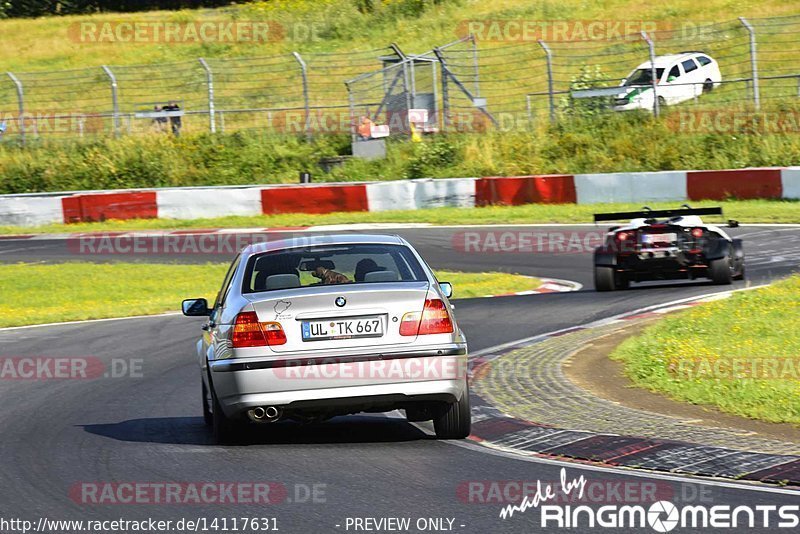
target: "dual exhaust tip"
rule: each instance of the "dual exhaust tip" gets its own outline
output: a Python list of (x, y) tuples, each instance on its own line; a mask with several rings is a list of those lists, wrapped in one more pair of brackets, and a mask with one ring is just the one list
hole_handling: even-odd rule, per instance
[(263, 407), (259, 406), (248, 411), (248, 414), (253, 421), (260, 422), (275, 422), (281, 418), (282, 412), (280, 408), (273, 406), (267, 406)]

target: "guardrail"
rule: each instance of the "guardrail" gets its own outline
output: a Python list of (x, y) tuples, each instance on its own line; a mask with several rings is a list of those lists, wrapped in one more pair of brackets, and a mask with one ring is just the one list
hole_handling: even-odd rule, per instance
[(291, 213), (326, 213), (348, 211), (412, 210), (447, 206), (468, 208), (491, 205), (501, 205), (624, 202), (646, 203), (651, 202), (739, 199), (800, 199), (800, 167), (699, 171), (673, 171), (624, 173), (433, 179), (333, 183), (171, 188), (8, 195), (0, 196), (0, 225), (31, 226), (54, 223), (88, 222), (112, 219), (154, 218), (189, 219), (244, 215)]

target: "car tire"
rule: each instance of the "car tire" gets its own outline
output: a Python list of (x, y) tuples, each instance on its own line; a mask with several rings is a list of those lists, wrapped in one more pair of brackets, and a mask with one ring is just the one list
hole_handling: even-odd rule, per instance
[(202, 407), (204, 423), (206, 426), (211, 427), (213, 423), (213, 416), (210, 408), (208, 403), (209, 397), (207, 389), (205, 384), (201, 379), (202, 393)]
[(612, 291), (616, 288), (614, 271), (612, 267), (599, 266), (595, 266), (594, 273), (594, 283), (596, 291)]
[(739, 273), (733, 276), (732, 279), (738, 281), (745, 280), (745, 267), (742, 263)]
[(212, 434), (214, 442), (219, 445), (231, 444), (235, 442), (237, 428), (234, 421), (227, 417), (222, 410), (221, 405), (212, 387), (212, 391), (211, 395), (213, 407), (212, 410)]
[(705, 94), (712, 92), (714, 88), (714, 84), (712, 80), (710, 79), (706, 79), (703, 84), (702, 89), (702, 93)]
[(469, 395), (469, 389), (467, 385), (461, 399), (448, 405), (441, 413), (433, 418), (433, 423), (437, 439), (463, 439), (469, 436), (471, 429), (471, 409)]
[(711, 261), (709, 265), (709, 276), (714, 284), (723, 285), (728, 285), (732, 283), (733, 276), (731, 259), (727, 256)]

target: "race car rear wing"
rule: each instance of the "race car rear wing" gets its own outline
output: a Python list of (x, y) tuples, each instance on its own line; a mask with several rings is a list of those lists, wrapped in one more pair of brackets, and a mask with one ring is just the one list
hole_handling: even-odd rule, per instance
[(683, 207), (684, 208), (661, 210), (656, 210), (644, 209), (640, 211), (622, 212), (606, 213), (594, 214), (594, 222), (625, 220), (640, 218), (650, 219), (661, 218), (666, 218), (678, 216), (695, 215), (723, 215), (722, 207), (695, 208)]

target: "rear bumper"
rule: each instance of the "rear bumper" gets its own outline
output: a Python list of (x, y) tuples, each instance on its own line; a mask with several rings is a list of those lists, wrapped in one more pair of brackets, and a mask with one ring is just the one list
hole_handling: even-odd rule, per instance
[(445, 380), (372, 385), (276, 392), (268, 392), (232, 395), (220, 400), (224, 411), (228, 417), (234, 417), (252, 408), (259, 406), (274, 406), (282, 408), (285, 412), (302, 411), (348, 413), (363, 411), (389, 411), (419, 402), (436, 401), (453, 403), (466, 393), (466, 377), (459, 380)]
[(388, 410), (409, 403), (427, 400), (451, 402), (460, 399), (466, 390), (467, 354), (466, 345), (450, 345), (441, 348), (383, 354), (359, 354), (330, 357), (310, 357), (247, 361), (243, 359), (214, 361), (209, 362), (214, 389), (226, 415), (234, 416), (257, 406), (278, 406), (290, 411), (310, 409), (321, 412), (328, 408), (343, 411), (350, 407), (357, 411), (384, 407)]
[(680, 252), (679, 254), (669, 256), (655, 256), (651, 258), (644, 258), (636, 256), (621, 258), (616, 267), (617, 272), (626, 274), (631, 281), (641, 281), (665, 279), (678, 279), (702, 277), (707, 276), (707, 260), (700, 255), (688, 257)]

